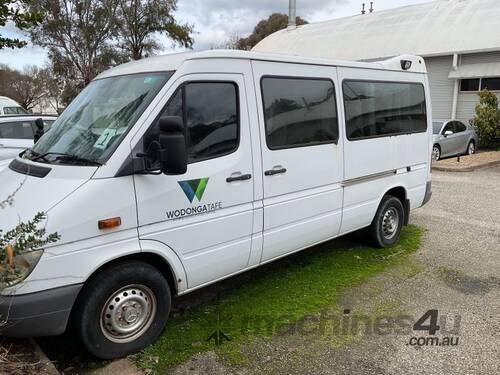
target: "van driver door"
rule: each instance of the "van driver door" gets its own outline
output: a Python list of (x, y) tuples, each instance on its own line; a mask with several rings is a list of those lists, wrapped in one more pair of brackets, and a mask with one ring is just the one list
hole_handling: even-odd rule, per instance
[[(254, 192), (252, 155), (244, 75), (236, 74), (197, 74), (182, 77), (158, 118), (162, 116), (178, 116), (183, 119), (188, 153), (188, 168), (185, 174), (176, 176), (160, 175), (134, 175), (136, 191), (140, 239), (158, 241), (172, 248), (178, 255), (186, 271), (188, 288), (196, 287), (239, 271), (247, 267), (251, 249), (253, 222), (253, 200)], [(157, 121), (151, 127), (145, 137), (158, 131)]]

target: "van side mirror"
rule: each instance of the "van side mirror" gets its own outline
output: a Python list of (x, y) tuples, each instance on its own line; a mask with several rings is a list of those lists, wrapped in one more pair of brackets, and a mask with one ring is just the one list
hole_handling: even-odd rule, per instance
[(178, 175), (186, 173), (187, 169), (187, 152), (182, 119), (176, 116), (170, 116), (168, 117), (161, 117), (159, 120), (159, 127), (160, 131), (159, 138), (160, 149), (158, 150), (161, 171), (163, 174), (170, 175)]

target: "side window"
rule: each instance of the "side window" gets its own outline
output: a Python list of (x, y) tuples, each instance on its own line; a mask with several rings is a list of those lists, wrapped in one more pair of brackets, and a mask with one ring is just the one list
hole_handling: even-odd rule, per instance
[[(182, 118), (184, 123), (189, 162), (194, 162), (226, 155), (235, 151), (239, 144), (239, 108), (237, 86), (234, 82), (189, 82), (180, 87), (169, 102), (160, 116), (178, 116)], [(158, 133), (158, 129), (153, 129), (148, 138)]]
[(493, 77), (491, 78), (482, 78), (481, 83), (481, 88), (482, 90), (487, 89), (491, 91), (500, 91), (500, 77)]
[(310, 146), (327, 143), (332, 143), (338, 140), (338, 123), (334, 85), (332, 81), (327, 79), (316, 79), (273, 77), (264, 77), (261, 82), (262, 88), (267, 145), (271, 150), (275, 150), (295, 147)]
[(0, 138), (9, 139), (33, 139), (34, 136), (31, 123), (29, 122), (10, 122), (6, 123), (0, 123)]
[(457, 133), (462, 132), (466, 130), (466, 126), (462, 123), (458, 121), (455, 121), (455, 133)]
[(346, 117), (346, 133), (349, 140), (423, 132), (427, 130), (427, 120), (424, 88), (421, 84), (413, 83), (381, 82), (345, 80), (343, 84), (343, 92)]
[(4, 107), (4, 114), (9, 115), (18, 115), (29, 114), (27, 111), (20, 107)]
[(455, 133), (455, 131), (454, 122), (451, 122), (447, 123), (447, 124), (442, 131), (443, 136), (447, 131), (451, 131), (451, 132)]

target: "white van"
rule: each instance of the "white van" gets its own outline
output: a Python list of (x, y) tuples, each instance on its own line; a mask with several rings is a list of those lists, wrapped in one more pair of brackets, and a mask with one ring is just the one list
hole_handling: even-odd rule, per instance
[(7, 230), (41, 210), (47, 212), (46, 233), (58, 232), (62, 238), (54, 245), (17, 259), (26, 270), (6, 289), (0, 311), (8, 322), (2, 334), (15, 337), (63, 334), (70, 320), (85, 347), (98, 358), (113, 358), (137, 351), (156, 340), (166, 325), (172, 298), (314, 245), (365, 227), (375, 245), (382, 247), (396, 243), (403, 225), (407, 224), (410, 211), (428, 202), (431, 192), (430, 172), (432, 128), (429, 88), (424, 60), (415, 56), (403, 56), (380, 63), (344, 62), (237, 51), (211, 51), (163, 56), (122, 65), (101, 74), (71, 104), (36, 145), (1, 172), (0, 198), (18, 190), (12, 206), (0, 211), (0, 229)]
[(0, 118), (1, 116), (24, 115), (29, 115), (29, 112), (24, 109), (20, 104), (13, 100), (9, 98), (4, 96), (0, 96)]

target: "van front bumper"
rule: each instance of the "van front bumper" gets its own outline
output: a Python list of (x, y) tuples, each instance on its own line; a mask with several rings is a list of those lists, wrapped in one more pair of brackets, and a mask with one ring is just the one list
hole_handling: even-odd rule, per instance
[(77, 284), (24, 295), (0, 296), (0, 335), (8, 337), (19, 338), (47, 336), (52, 336), (61, 334), (65, 331), (73, 305), (83, 284)]

